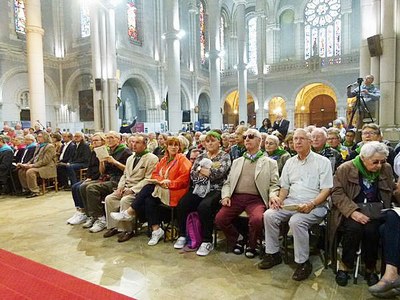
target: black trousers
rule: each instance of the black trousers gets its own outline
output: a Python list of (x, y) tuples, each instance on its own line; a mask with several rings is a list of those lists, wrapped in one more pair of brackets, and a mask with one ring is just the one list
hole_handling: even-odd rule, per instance
[(203, 242), (212, 242), (212, 238), (214, 219), (216, 214), (221, 206), (219, 202), (221, 198), (221, 192), (216, 190), (217, 191), (211, 191), (205, 196), (207, 197), (202, 198), (197, 195), (193, 194), (193, 189), (191, 188), (188, 193), (183, 196), (183, 197), (179, 202), (177, 208), (177, 213), (180, 231), (180, 236), (186, 236), (186, 220), (189, 213), (196, 211), (198, 212), (200, 220), (202, 227), (203, 238)]
[(379, 228), (381, 224), (381, 220), (372, 220), (364, 225), (355, 221), (350, 218), (345, 218), (342, 223), (342, 244), (343, 248), (342, 257), (342, 261), (346, 266), (347, 268), (352, 269), (354, 265), (356, 254), (359, 248), (361, 242), (362, 259), (364, 260), (365, 265), (368, 270), (374, 270), (375, 268), (378, 257), (379, 239), (380, 239)]
[(161, 223), (160, 212), (162, 203), (160, 199), (152, 196), (152, 194), (155, 188), (155, 184), (148, 184), (143, 187), (140, 192), (136, 195), (135, 199), (131, 205), (131, 206), (136, 212), (141, 220), (143, 220), (143, 216), (146, 221), (147, 221), (149, 226), (155, 225), (159, 225)]
[(396, 212), (392, 211), (387, 211), (385, 218), (385, 223), (382, 227), (383, 247), (385, 260), (386, 264), (389, 264), (398, 268), (400, 268), (400, 217)]

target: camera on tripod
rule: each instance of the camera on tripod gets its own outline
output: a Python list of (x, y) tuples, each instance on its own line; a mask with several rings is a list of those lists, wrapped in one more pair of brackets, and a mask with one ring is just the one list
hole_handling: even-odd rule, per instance
[(362, 78), (357, 78), (357, 81), (358, 85), (361, 85), (364, 79)]

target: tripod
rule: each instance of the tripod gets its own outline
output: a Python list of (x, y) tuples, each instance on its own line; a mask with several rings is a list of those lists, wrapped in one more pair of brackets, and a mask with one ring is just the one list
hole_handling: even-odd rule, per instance
[[(360, 129), (361, 127), (363, 114), (361, 113), (365, 111), (373, 124), (374, 120), (371, 113), (366, 104), (364, 98), (361, 94), (361, 86), (363, 79), (364, 78), (359, 78), (357, 79), (358, 87), (356, 97), (356, 102), (352, 109), (351, 117), (350, 120), (349, 125), (350, 127)], [(358, 118), (356, 126), (353, 126), (353, 120), (355, 115), (358, 110)]]

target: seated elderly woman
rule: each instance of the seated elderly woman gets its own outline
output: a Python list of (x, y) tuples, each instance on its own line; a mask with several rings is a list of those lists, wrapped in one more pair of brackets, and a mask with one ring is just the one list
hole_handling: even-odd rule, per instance
[(291, 157), (289, 153), (279, 146), (280, 142), (278, 137), (273, 135), (269, 135), (266, 137), (265, 146), (267, 156), (276, 161), (277, 161), (278, 169), (279, 174), (281, 174), (283, 167), (288, 159)]
[(343, 248), (341, 261), (339, 265), (339, 269), (336, 276), (336, 282), (342, 286), (346, 286), (349, 278), (348, 273), (353, 267), (356, 254), (361, 244), (361, 248), (366, 268), (365, 278), (369, 286), (376, 284), (378, 281), (378, 277), (376, 273), (376, 264), (378, 256), (379, 234), (379, 227), (382, 221), (380, 217), (381, 209), (390, 207), (395, 186), (391, 167), (386, 161), (388, 154), (388, 150), (385, 144), (376, 141), (365, 144), (361, 149), (360, 155), (352, 160), (345, 163), (338, 168), (334, 177), (334, 185), (332, 191), (332, 200), (333, 204), (332, 217), (331, 237), (333, 237), (339, 227), (342, 234), (342, 244)]
[(110, 214), (112, 218), (118, 221), (127, 221), (132, 220), (136, 212), (140, 217), (144, 215), (152, 232), (152, 236), (148, 243), (149, 247), (157, 244), (159, 240), (163, 237), (165, 232), (160, 226), (161, 221), (160, 210), (162, 204), (173, 207), (176, 207), (181, 198), (188, 192), (189, 188), (191, 163), (182, 152), (182, 146), (179, 137), (168, 137), (166, 144), (166, 154), (156, 166), (149, 184), (145, 185), (142, 189), (136, 196), (130, 208), (121, 212), (113, 212)]
[(40, 195), (40, 191), (37, 182), (37, 177), (38, 175), (43, 178), (52, 178), (57, 176), (56, 167), (56, 151), (54, 146), (51, 142), (50, 135), (44, 131), (40, 131), (37, 135), (37, 147), (34, 155), (32, 159), (27, 163), (16, 165), (19, 167), (18, 174), (20, 182), (22, 186), (25, 190), (29, 189), (29, 193), (26, 198), (36, 197)]
[(399, 274), (400, 260), (400, 216), (393, 209), (386, 212), (385, 223), (382, 227), (383, 249), (384, 253), (383, 257), (386, 265), (384, 274), (379, 282), (368, 289), (371, 294), (380, 298), (393, 298), (398, 295), (400, 295), (400, 278)]
[(213, 130), (206, 133), (205, 145), (206, 151), (198, 156), (193, 165), (190, 174), (194, 187), (190, 189), (188, 193), (182, 198), (177, 207), (180, 232), (180, 236), (174, 246), (177, 249), (183, 249), (186, 243), (186, 220), (189, 213), (197, 211), (202, 225), (202, 243), (196, 254), (202, 256), (208, 255), (213, 248), (212, 237), (214, 217), (220, 206), (219, 201), (221, 198), (221, 188), (228, 174), (231, 164), (230, 155), (220, 149), (222, 138), (221, 133), (216, 130)]

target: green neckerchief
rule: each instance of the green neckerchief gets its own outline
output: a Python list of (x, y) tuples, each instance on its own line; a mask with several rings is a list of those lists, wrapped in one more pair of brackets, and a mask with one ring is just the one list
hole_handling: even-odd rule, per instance
[(373, 183), (377, 180), (380, 174), (380, 171), (375, 172), (371, 172), (367, 170), (363, 164), (361, 159), (359, 155), (357, 155), (352, 161), (354, 165), (358, 170), (361, 174), (363, 178), (367, 180), (368, 182), (372, 184)]
[(149, 153), (150, 151), (147, 149), (145, 149), (145, 150), (139, 153), (135, 153), (135, 157), (141, 158), (143, 156)]
[(118, 145), (112, 153), (110, 151), (110, 155), (113, 155), (111, 156), (118, 154), (118, 153), (123, 151), (126, 147), (127, 148), (126, 144), (122, 144), (122, 143)]
[(342, 147), (340, 143), (336, 148), (333, 148), (332, 146), (332, 148), (340, 153), (341, 153), (341, 152)]
[(363, 145), (361, 143), (355, 150), (356, 153), (357, 151), (357, 154), (360, 154), (361, 149)]
[(250, 160), (251, 162), (252, 163), (256, 161), (262, 156), (265, 154), (260, 150), (256, 153), (257, 154), (251, 155), (246, 152), (243, 155), (244, 158)]
[(349, 142), (345, 141), (343, 142), (343, 146), (348, 147), (353, 147), (355, 143), (354, 142), (350, 144)]
[(268, 156), (273, 157), (277, 157), (275, 156), (279, 157), (288, 152), (281, 147), (279, 147), (270, 155)]
[(312, 147), (312, 151), (319, 154), (320, 153), (324, 150), (328, 148), (329, 148), (331, 147), (327, 144), (325, 144), (323, 148), (321, 150), (317, 151), (313, 148), (315, 147)]
[(45, 147), (48, 143), (44, 142), (45, 143), (39, 143), (39, 148), (41, 148)]

